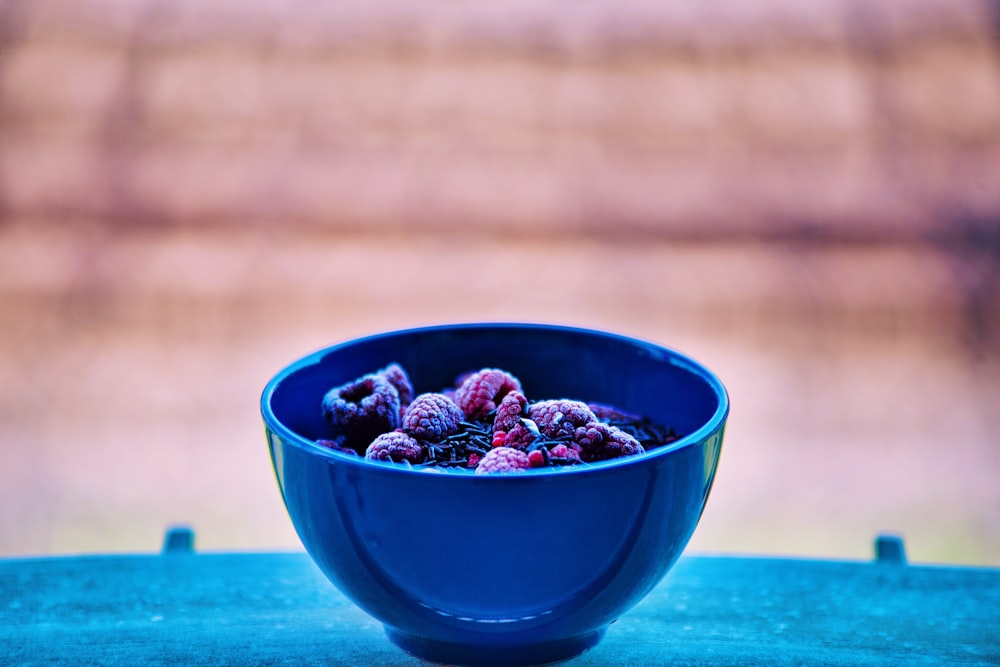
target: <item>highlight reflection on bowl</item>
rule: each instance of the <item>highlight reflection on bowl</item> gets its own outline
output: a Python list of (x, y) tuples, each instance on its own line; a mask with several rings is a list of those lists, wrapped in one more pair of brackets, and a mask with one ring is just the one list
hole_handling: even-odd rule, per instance
[[(290, 518), (308, 553), (331, 581), (365, 611), (383, 623), (393, 642), (423, 659), (464, 664), (531, 664), (571, 657), (598, 642), (609, 624), (639, 602), (663, 577), (688, 543), (706, 503), (718, 461), (729, 404), (722, 382), (700, 364), (668, 348), (603, 332), (535, 324), (460, 324), (392, 332), (350, 341), (313, 353), (283, 369), (268, 383), (261, 402), (275, 474)], [(582, 466), (533, 470), (517, 475), (439, 474), (356, 458), (313, 444), (328, 432), (319, 405), (326, 390), (396, 361), (408, 370), (417, 393), (440, 390), (462, 372), (483, 367), (504, 367), (520, 379), (528, 397), (563, 397), (615, 405), (673, 427), (684, 437), (646, 454)]]

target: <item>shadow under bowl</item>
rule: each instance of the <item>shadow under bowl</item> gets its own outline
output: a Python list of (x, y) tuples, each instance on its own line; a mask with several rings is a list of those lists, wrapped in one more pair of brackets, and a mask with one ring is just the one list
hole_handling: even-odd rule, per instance
[[(404, 650), (429, 661), (465, 664), (537, 664), (569, 658), (595, 645), (609, 626), (660, 582), (686, 546), (703, 512), (718, 462), (730, 402), (722, 383), (702, 365), (666, 347), (605, 332), (540, 324), (456, 324), (384, 333), (342, 343), (310, 354), (278, 372), (264, 390), (261, 406), (274, 469), (286, 509), (307, 552), (330, 581), (365, 612), (382, 622), (390, 639)], [(319, 406), (325, 391), (396, 361), (407, 370), (418, 394), (450, 386), (459, 373), (484, 367), (504, 368), (520, 379), (528, 399), (569, 398), (612, 405), (644, 415), (683, 434), (678, 441), (638, 456), (587, 465), (537, 469), (514, 475), (439, 473), (361, 459), (318, 446), (313, 441), (330, 435)]]

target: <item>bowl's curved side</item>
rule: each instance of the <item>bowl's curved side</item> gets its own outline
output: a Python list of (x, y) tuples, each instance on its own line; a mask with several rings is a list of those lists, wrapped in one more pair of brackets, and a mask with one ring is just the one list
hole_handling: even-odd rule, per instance
[(530, 643), (552, 637), (570, 637), (605, 626), (640, 601), (664, 576), (692, 536), (708, 494), (722, 434), (720, 430), (704, 440), (656, 460), (654, 465), (605, 468), (595, 475), (524, 475), (488, 479), (419, 473), (396, 475), (399, 471), (316, 457), (270, 433), (271, 449), (287, 509), (305, 548), (328, 578), (361, 608), (387, 625), (429, 639), (487, 645), (505, 642), (501, 637), (517, 633), (518, 641)]
[[(660, 346), (601, 332), (540, 325), (460, 325), (395, 332), (344, 343), (305, 357), (278, 374), (263, 392), (262, 409), (276, 475), (289, 515), (306, 549), (332, 582), (369, 614), (410, 637), (484, 647), (550, 641), (595, 633), (636, 603), (659, 582), (687, 544), (702, 513), (717, 466), (728, 409), (728, 397), (716, 377), (691, 359)], [(488, 366), (505, 368), (520, 377), (529, 398), (567, 397), (616, 405), (678, 428), (685, 436), (678, 442), (642, 456), (578, 468), (487, 478), (457, 474), (438, 474), (370, 463), (321, 448), (311, 442), (327, 433), (318, 405), (325, 390), (392, 362), (400, 363), (410, 374), (417, 392), (441, 390), (462, 371)]]

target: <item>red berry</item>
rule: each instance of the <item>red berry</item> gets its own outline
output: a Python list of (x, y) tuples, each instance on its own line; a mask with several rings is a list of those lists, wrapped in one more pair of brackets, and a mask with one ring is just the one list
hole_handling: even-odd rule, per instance
[(536, 468), (544, 467), (546, 464), (546, 459), (544, 454), (539, 448), (528, 453), (528, 457), (529, 467)]
[(507, 431), (517, 424), (520, 420), (525, 411), (527, 404), (527, 398), (519, 391), (511, 391), (505, 395), (497, 408), (493, 426), (495, 430)]
[(443, 394), (435, 393), (426, 393), (416, 397), (404, 413), (402, 426), (403, 430), (415, 438), (435, 442), (439, 442), (448, 436), (458, 433), (463, 416), (462, 412), (452, 400)]
[(518, 423), (509, 430), (506, 434), (504, 445), (505, 446), (517, 449), (526, 449), (536, 441), (541, 436), (537, 428), (532, 420), (522, 418)]
[(476, 474), (505, 473), (517, 473), (522, 472), (528, 468), (529, 464), (528, 456), (525, 452), (507, 447), (499, 447), (488, 451), (476, 467)]
[(548, 437), (556, 437), (562, 434), (571, 434), (578, 428), (598, 419), (585, 403), (573, 400), (560, 399), (539, 401), (530, 406), (529, 413), (541, 432)]
[(642, 445), (632, 436), (618, 428), (597, 420), (575, 430), (574, 441), (581, 449), (581, 459), (587, 462), (599, 461), (637, 454), (645, 452)]
[(466, 379), (456, 391), (455, 401), (469, 419), (481, 419), (497, 408), (507, 394), (513, 391), (521, 392), (521, 386), (519, 380), (502, 370), (486, 368), (474, 373)]
[(506, 432), (501, 430), (496, 430), (493, 434), (492, 443), (492, 447), (497, 447), (504, 446), (506, 438)]
[(425, 448), (409, 435), (399, 430), (379, 435), (366, 450), (365, 458), (370, 460), (391, 461), (399, 463), (405, 461), (415, 464), (422, 462), (425, 456)]
[(556, 459), (565, 464), (571, 464), (581, 462), (580, 454), (578, 449), (560, 443), (549, 449), (549, 460)]

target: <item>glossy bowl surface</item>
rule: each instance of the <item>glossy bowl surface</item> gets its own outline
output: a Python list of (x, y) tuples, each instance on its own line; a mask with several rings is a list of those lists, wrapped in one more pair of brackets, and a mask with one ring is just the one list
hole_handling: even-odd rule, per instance
[[(464, 664), (532, 664), (572, 657), (598, 642), (609, 624), (641, 600), (662, 579), (687, 544), (705, 507), (718, 462), (730, 402), (721, 381), (701, 364), (666, 347), (605, 332), (540, 324), (457, 324), (385, 333), (337, 344), (304, 357), (278, 372), (264, 389), (261, 405), (272, 461), (285, 506), (306, 551), (336, 587), (384, 625), (390, 639), (409, 652), (431, 661)], [(351, 457), (313, 444), (330, 433), (319, 410), (322, 396), (329, 389), (394, 362), (406, 368), (418, 393), (446, 388), (461, 371), (498, 366), (518, 376), (529, 399), (568, 398), (610, 404), (645, 415), (684, 434), (681, 440), (643, 455), (589, 465), (489, 476), (431, 472)]]

